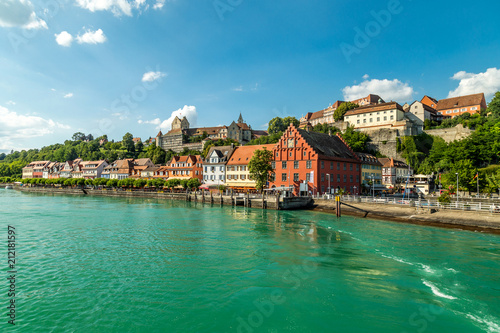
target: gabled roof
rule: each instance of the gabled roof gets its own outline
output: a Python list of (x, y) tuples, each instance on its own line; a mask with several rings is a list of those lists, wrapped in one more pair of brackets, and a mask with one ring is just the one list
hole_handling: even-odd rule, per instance
[(368, 164), (373, 165), (382, 166), (382, 164), (376, 156), (370, 154), (364, 153), (360, 153), (356, 152), (357, 155), (363, 164)]
[[(232, 155), (236, 147), (227, 145), (229, 146), (217, 146), (211, 147), (208, 153), (207, 154), (207, 158), (204, 164), (218, 164), (227, 162)], [(217, 156), (222, 160), (220, 162), (216, 163), (210, 163), (208, 157), (212, 156), (214, 152), (218, 155)]]
[(456, 97), (445, 99), (440, 100), (437, 105), (437, 111), (444, 110), (456, 108), (479, 105), (484, 101), (484, 93), (475, 94), (471, 95)]
[(384, 166), (382, 167), (389, 167), (404, 168), (408, 168), (408, 166), (407, 164), (403, 162), (398, 160), (394, 160), (393, 158), (379, 158), (379, 162)]
[(424, 100), (425, 97), (426, 97), (436, 104), (439, 102), (435, 99), (427, 95), (424, 95), (424, 96), (421, 100), (421, 101)]
[(141, 159), (137, 159), (133, 160), (135, 165), (142, 166), (144, 166), (148, 164), (152, 164), (151, 160), (148, 158), (139, 158)]
[(314, 132), (310, 132), (301, 129), (297, 129), (298, 132), (311, 147), (320, 155), (331, 157), (338, 157), (342, 158), (358, 160), (357, 156), (338, 135), (331, 136), (328, 134)]
[(436, 114), (437, 114), (437, 113), (436, 109), (435, 109), (428, 105), (420, 101), (415, 101), (410, 105), (410, 109), (415, 103), (420, 103), (424, 109), (425, 110), (431, 113)]
[(391, 110), (396, 109), (404, 112), (404, 111), (401, 105), (400, 105), (396, 102), (387, 102), (389, 103), (384, 103), (373, 105), (368, 105), (357, 108), (346, 112), (345, 116), (374, 112), (380, 111)]
[(271, 152), (276, 145), (277, 144), (266, 144), (264, 145), (260, 145), (242, 146), (236, 147), (234, 151), (227, 164), (228, 165), (247, 165), (252, 157), (256, 150), (260, 150), (265, 148)]

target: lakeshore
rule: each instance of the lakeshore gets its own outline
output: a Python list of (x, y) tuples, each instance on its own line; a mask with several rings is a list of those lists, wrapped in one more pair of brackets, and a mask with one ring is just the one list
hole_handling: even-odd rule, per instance
[[(439, 227), (460, 229), (500, 234), (500, 214), (479, 213), (470, 211), (464, 211), (442, 210), (436, 211), (424, 208), (368, 203), (355, 203), (349, 202), (350, 207), (342, 205), (342, 214), (359, 217), (364, 217), (363, 210), (368, 212), (367, 218)], [(250, 208), (267, 209), (289, 209), (273, 195), (266, 198), (252, 198), (248, 196), (223, 196), (210, 194), (204, 195), (193, 193), (176, 193), (157, 191), (101, 190), (74, 188), (67, 188), (15, 186), (15, 190), (35, 193), (81, 195), (119, 197), (154, 198), (164, 200), (192, 201), (217, 205), (242, 206)], [(335, 200), (314, 199), (313, 210), (330, 214), (335, 213)]]

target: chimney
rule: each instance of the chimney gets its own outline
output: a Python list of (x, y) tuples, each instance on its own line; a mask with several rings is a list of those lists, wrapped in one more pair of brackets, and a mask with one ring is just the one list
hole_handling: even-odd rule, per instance
[(234, 143), (231, 143), (231, 149), (234, 149)]

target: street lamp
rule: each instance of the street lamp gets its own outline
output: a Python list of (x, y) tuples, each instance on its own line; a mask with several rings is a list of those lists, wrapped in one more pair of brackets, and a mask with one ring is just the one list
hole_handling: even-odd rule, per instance
[(372, 197), (374, 201), (374, 175), (370, 175), (370, 177), (372, 181)]
[(457, 184), (456, 193), (457, 205), (458, 203), (458, 192), (459, 180), (458, 173), (456, 173), (457, 179)]
[(328, 194), (331, 194), (330, 183), (330, 174), (327, 174), (328, 178)]

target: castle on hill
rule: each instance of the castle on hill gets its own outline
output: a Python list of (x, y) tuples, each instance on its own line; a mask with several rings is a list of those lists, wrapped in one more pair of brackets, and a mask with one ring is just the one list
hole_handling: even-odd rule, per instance
[[(240, 112), (238, 120), (233, 122), (228, 126), (190, 128), (189, 122), (185, 116), (181, 119), (176, 116), (172, 122), (171, 129), (168, 133), (164, 134), (160, 131), (156, 137), (156, 145), (166, 150), (171, 150), (175, 152), (180, 152), (186, 149), (202, 151), (205, 142), (212, 140), (227, 139), (231, 139), (236, 141), (243, 145), (247, 143), (253, 139), (267, 134), (266, 131), (253, 130), (243, 119)], [(203, 138), (202, 140), (193, 140), (194, 138)]]

